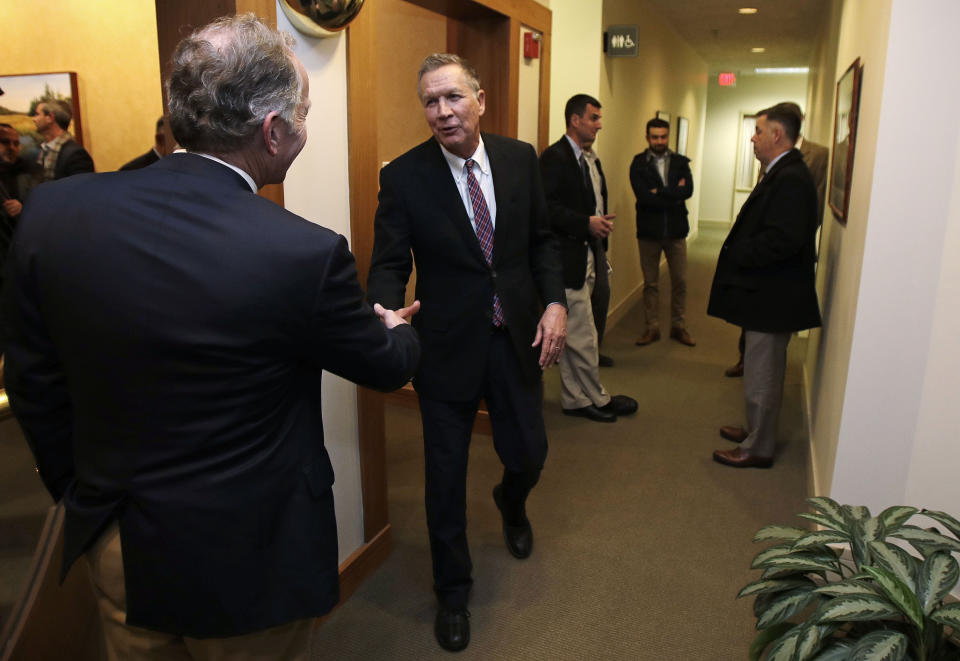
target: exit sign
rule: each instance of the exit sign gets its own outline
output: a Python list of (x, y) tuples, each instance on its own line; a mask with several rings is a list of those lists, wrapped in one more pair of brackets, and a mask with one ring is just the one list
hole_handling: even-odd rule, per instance
[(721, 86), (731, 86), (731, 87), (736, 85), (736, 77), (735, 73), (731, 72), (722, 72), (718, 74), (718, 84)]

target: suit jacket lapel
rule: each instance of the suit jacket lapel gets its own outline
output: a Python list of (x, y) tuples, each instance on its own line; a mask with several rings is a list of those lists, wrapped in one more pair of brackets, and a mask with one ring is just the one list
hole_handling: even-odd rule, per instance
[[(482, 262), (486, 263), (476, 232), (467, 214), (464, 203), (451, 172), (448, 163), (435, 139), (431, 138), (433, 147), (430, 151), (430, 156), (425, 165), (425, 190), (435, 189), (439, 205), (444, 212), (444, 216), (449, 219), (463, 239), (469, 251)], [(498, 197), (498, 218), (499, 214), (499, 195)], [(496, 255), (496, 242), (493, 254)]]
[(509, 220), (512, 214), (514, 191), (510, 174), (512, 170), (508, 161), (495, 145), (491, 144), (491, 140), (485, 140), (484, 143), (493, 178), (497, 207), (497, 211), (494, 232), (493, 261), (495, 265), (501, 252), (500, 247), (504, 242), (509, 240)]

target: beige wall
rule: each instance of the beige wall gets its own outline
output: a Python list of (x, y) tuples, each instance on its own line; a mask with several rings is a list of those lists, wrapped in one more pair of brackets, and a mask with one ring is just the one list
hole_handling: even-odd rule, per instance
[(539, 100), (541, 58), (525, 58), (523, 54), (524, 35), (528, 33), (539, 34), (534, 30), (526, 26), (521, 26), (520, 30), (519, 49), (520, 53), (519, 66), (518, 130), (517, 139), (530, 143), (537, 150), (538, 144), (540, 98)]
[[(954, 107), (960, 100), (960, 82), (951, 69), (960, 56), (960, 44), (951, 33), (960, 20), (960, 6), (951, 0), (930, 0), (919, 13), (910, 0), (886, 0), (867, 3), (837, 0), (830, 14), (840, 19), (827, 30), (836, 35), (838, 47), (831, 85), (858, 55), (865, 65), (848, 225), (827, 222), (818, 282), (824, 316), (824, 331), (812, 333), (806, 372), (811, 424), (813, 469), (818, 491), (844, 502), (869, 505), (874, 511), (899, 502), (955, 512), (960, 501), (960, 484), (955, 475), (960, 456), (956, 435), (960, 420), (956, 399), (960, 386), (960, 356), (955, 348), (960, 319), (956, 304), (960, 274), (960, 126), (955, 122), (938, 122), (928, 140), (917, 140), (906, 127), (916, 124), (917, 108)], [(824, 89), (826, 85), (816, 81), (810, 89)]]
[[(599, 98), (601, 68), (603, 56), (601, 47), (602, 39), (602, 0), (553, 0), (550, 6), (552, 14), (552, 33), (549, 128), (549, 142), (553, 143), (565, 133), (564, 108), (567, 100), (575, 94), (584, 93)], [(604, 134), (602, 130), (596, 148), (601, 149)], [(602, 158), (604, 153), (598, 152)]]
[(803, 107), (806, 97), (807, 75), (751, 75), (739, 75), (736, 87), (720, 87), (716, 75), (711, 75), (708, 83), (706, 124), (704, 145), (699, 216), (701, 220), (730, 223), (733, 219), (733, 200), (736, 159), (741, 113), (750, 114), (781, 101), (794, 101)]
[(37, 14), (38, 3), (3, 0), (0, 4), (0, 14), (6, 27), (4, 55), (0, 62), (0, 75), (69, 71), (77, 72), (84, 145), (93, 157), (97, 171), (113, 170), (129, 160), (145, 152), (152, 146), (156, 120), (162, 112), (155, 9), (154, 0), (110, 0), (62, 1), (56, 3), (55, 18), (42, 18)]
[[(707, 88), (707, 64), (681, 36), (642, 0), (606, 0), (603, 7), (602, 25), (637, 24), (639, 28), (639, 56), (635, 58), (602, 58), (599, 100), (603, 103), (604, 127), (599, 136), (596, 148), (603, 163), (609, 191), (608, 209), (617, 216), (608, 254), (613, 267), (611, 309), (614, 322), (637, 295), (642, 281), (636, 243), (635, 200), (629, 181), (629, 167), (634, 155), (646, 149), (645, 125), (658, 109), (671, 113), (671, 131), (675, 132), (678, 115), (689, 118), (688, 154), (694, 179), (694, 195), (687, 203), (690, 214), (691, 234), (695, 236), (699, 214)], [(563, 47), (555, 45), (555, 52)]]

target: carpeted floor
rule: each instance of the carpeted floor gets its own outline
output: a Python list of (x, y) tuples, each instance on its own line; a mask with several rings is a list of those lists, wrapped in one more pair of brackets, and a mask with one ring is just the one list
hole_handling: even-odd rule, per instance
[[(754, 632), (750, 600), (735, 600), (738, 589), (755, 577), (748, 564), (758, 549), (751, 541), (755, 529), (772, 522), (800, 524), (792, 515), (804, 509), (807, 464), (806, 431), (801, 409), (800, 368), (806, 342), (792, 339), (780, 429), (781, 443), (777, 464), (770, 470), (727, 468), (711, 461), (713, 449), (734, 447), (716, 434), (719, 424), (743, 424), (742, 380), (723, 377), (723, 369), (735, 361), (738, 329), (704, 314), (713, 268), (724, 233), (706, 231), (689, 246), (688, 328), (698, 344), (693, 349), (667, 339), (643, 348), (632, 343), (642, 329), (642, 310), (637, 305), (609, 332), (603, 348), (617, 363), (600, 374), (609, 392), (633, 395), (640, 403), (638, 414), (609, 425), (561, 415), (558, 370), (546, 374), (545, 414), (551, 449), (546, 468), (527, 505), (536, 540), (532, 558), (518, 562), (505, 549), (491, 490), (502, 472), (488, 436), (476, 435), (471, 449), (468, 513), (475, 582), (470, 602), (472, 641), (459, 659), (701, 661), (744, 659)], [(384, 566), (316, 630), (312, 659), (440, 659), (451, 655), (437, 647), (431, 630), (435, 612), (422, 492), (423, 455), (417, 412), (390, 407), (386, 415), (390, 513), (395, 548)], [(668, 275), (661, 273), (661, 324), (668, 326)]]

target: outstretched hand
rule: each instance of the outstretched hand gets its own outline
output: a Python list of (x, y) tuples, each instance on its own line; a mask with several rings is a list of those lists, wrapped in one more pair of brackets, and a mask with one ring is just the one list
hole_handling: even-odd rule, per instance
[(542, 370), (558, 362), (561, 353), (565, 345), (567, 312), (564, 306), (559, 304), (548, 305), (538, 324), (536, 335), (532, 347), (541, 346), (541, 354), (538, 362)]
[(418, 312), (420, 308), (420, 304), (419, 300), (415, 300), (411, 305), (397, 310), (396, 311), (387, 309), (378, 303), (374, 303), (373, 310), (388, 329), (392, 329), (398, 325), (409, 323), (409, 319)]

